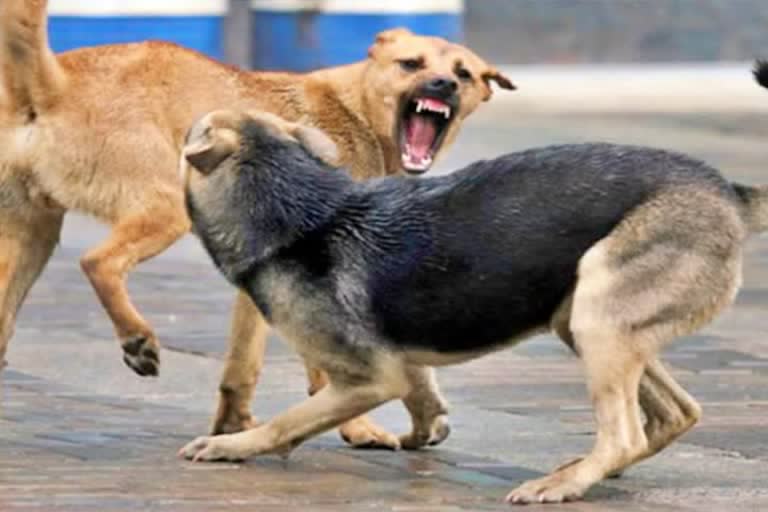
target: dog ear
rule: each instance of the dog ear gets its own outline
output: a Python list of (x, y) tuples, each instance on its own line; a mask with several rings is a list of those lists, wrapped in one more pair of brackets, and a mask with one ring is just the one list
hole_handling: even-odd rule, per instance
[(394, 42), (399, 37), (403, 36), (414, 35), (411, 31), (403, 27), (398, 27), (390, 29), (378, 33), (373, 44), (370, 47), (368, 51), (368, 57), (374, 57), (378, 47)]
[(516, 90), (517, 88), (511, 81), (510, 79), (500, 72), (494, 67), (490, 67), (480, 75), (489, 90), (487, 95), (484, 99), (485, 101), (489, 100), (492, 94), (492, 91), (490, 83), (492, 81), (494, 82), (503, 89), (512, 90)]
[(188, 143), (184, 148), (183, 153), (185, 159), (194, 167), (202, 173), (206, 175), (210, 174), (223, 161), (236, 151), (238, 147), (237, 135), (233, 130), (225, 128), (209, 128), (208, 130)]
[(339, 163), (339, 155), (337, 146), (331, 138), (322, 131), (316, 128), (300, 124), (296, 124), (290, 134), (308, 151), (324, 162), (332, 166), (337, 166)]

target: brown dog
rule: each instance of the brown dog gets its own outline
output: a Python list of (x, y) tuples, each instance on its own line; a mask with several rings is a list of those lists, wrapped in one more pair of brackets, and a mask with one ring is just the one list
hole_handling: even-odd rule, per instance
[[(69, 210), (84, 212), (113, 225), (109, 238), (82, 256), (81, 265), (115, 326), (128, 365), (140, 375), (157, 375), (159, 346), (155, 333), (131, 302), (124, 283), (128, 272), (137, 264), (159, 254), (189, 230), (177, 168), (184, 135), (194, 120), (206, 112), (223, 107), (263, 109), (326, 131), (338, 146), (338, 160), (359, 179), (400, 172), (423, 173), (457, 134), (462, 120), (492, 96), (491, 81), (506, 89), (514, 89), (510, 81), (468, 49), (437, 38), (416, 36), (401, 28), (380, 33), (363, 62), (307, 74), (243, 72), (172, 44), (154, 42), (89, 48), (54, 56), (47, 45), (45, 0), (4, 0), (0, 8), (2, 91), (0, 98), (0, 309), (0, 362), (11, 337), (17, 310), (46, 263), (58, 239), (63, 216)], [(237, 300), (218, 410), (212, 429), (213, 433), (232, 432), (253, 426), (249, 403), (262, 363), (267, 326), (250, 299), (241, 293)], [(342, 436), (353, 445), (397, 446), (397, 439), (361, 417), (342, 428)], [(312, 393), (326, 382), (321, 372), (309, 370)]]

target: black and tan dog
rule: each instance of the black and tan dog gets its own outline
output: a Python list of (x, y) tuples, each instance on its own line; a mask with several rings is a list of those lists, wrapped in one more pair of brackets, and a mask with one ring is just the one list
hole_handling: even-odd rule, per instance
[(731, 303), (741, 283), (742, 249), (750, 233), (768, 229), (768, 190), (729, 183), (714, 169), (689, 157), (657, 149), (603, 144), (563, 145), (525, 151), (477, 163), (448, 176), (422, 180), (386, 178), (361, 185), (323, 161), (333, 161), (333, 144), (318, 131), (268, 114), (214, 111), (190, 129), (182, 163), (188, 211), (196, 231), (215, 263), (230, 282), (246, 291), (273, 324), (305, 360), (329, 373), (331, 385), (262, 426), (243, 433), (199, 438), (182, 448), (181, 454), (194, 460), (237, 459), (264, 453), (287, 453), (306, 439), (394, 398), (403, 398), (413, 418), (414, 431), (400, 440), (405, 448), (417, 448), (445, 435), (444, 404), (425, 367), (457, 363), (510, 346), (541, 331), (554, 330), (582, 358), (597, 422), (597, 438), (592, 452), (543, 478), (524, 483), (507, 496), (512, 503), (557, 502), (578, 498), (597, 481), (661, 450), (698, 421), (699, 405), (673, 380), (656, 358), (659, 350), (672, 340), (700, 329)]

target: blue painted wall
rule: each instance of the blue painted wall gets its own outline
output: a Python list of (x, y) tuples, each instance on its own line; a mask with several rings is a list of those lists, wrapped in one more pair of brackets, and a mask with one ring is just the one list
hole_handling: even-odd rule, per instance
[(365, 58), (367, 50), (378, 32), (400, 26), (404, 26), (419, 34), (440, 36), (453, 41), (460, 41), (462, 37), (461, 17), (457, 14), (446, 13), (424, 14), (359, 14), (331, 13), (313, 14), (254, 10), (252, 48), (253, 64), (256, 69), (286, 69), (302, 71), (349, 63)]
[(96, 17), (64, 16), (52, 16), (49, 21), (49, 34), (51, 47), (58, 52), (80, 47), (116, 43), (136, 42), (151, 39), (172, 41), (197, 50), (219, 59), (223, 59), (223, 18), (219, 16), (103, 16)]

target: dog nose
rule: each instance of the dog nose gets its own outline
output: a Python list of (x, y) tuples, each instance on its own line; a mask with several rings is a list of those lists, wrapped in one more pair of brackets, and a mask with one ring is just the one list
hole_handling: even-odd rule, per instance
[(448, 95), (452, 94), (456, 91), (458, 86), (457, 82), (452, 79), (443, 77), (439, 77), (431, 80), (427, 83), (425, 88), (427, 92), (435, 94)]

